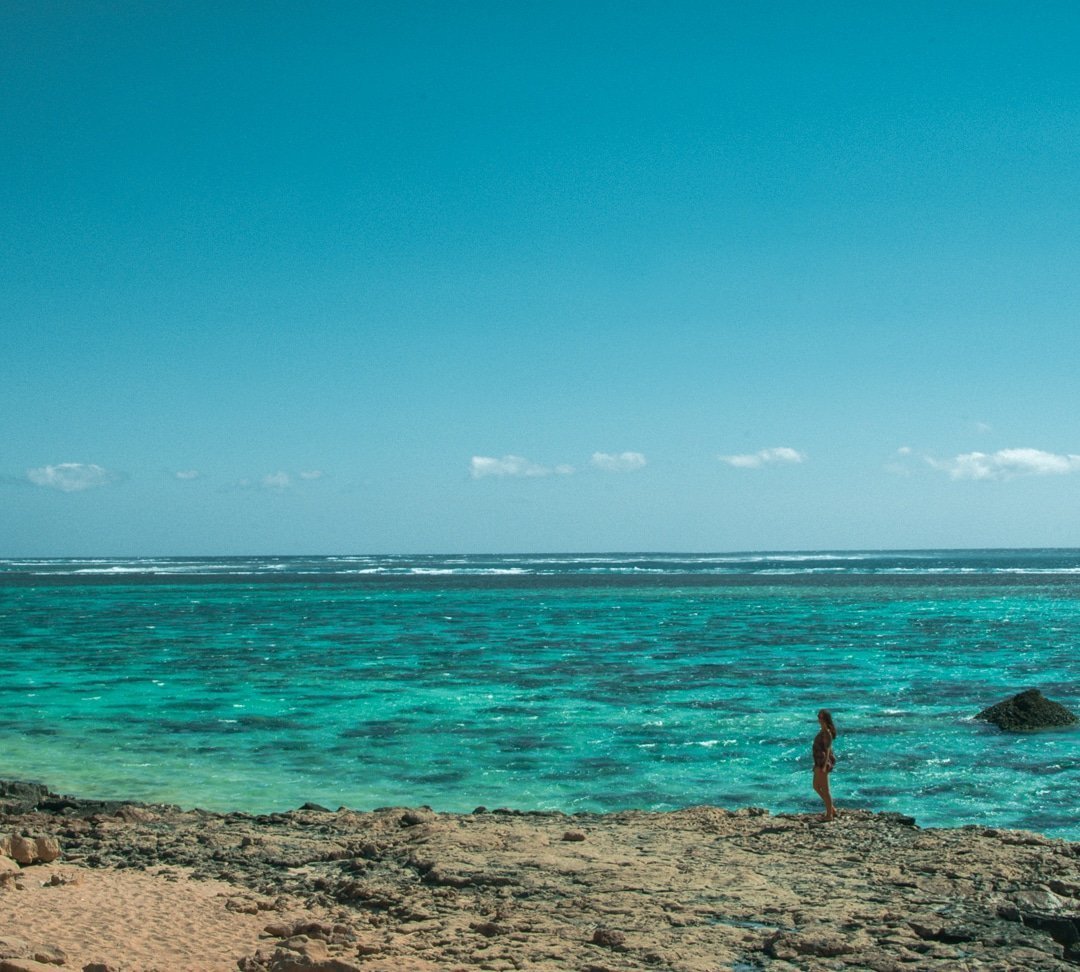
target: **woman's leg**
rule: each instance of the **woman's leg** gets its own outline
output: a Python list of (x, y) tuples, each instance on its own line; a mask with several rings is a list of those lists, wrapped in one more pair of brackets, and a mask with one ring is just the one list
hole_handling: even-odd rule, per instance
[(821, 798), (825, 807), (825, 820), (831, 820), (835, 818), (836, 814), (830, 791), (828, 774), (824, 768), (814, 767), (813, 784), (814, 789)]

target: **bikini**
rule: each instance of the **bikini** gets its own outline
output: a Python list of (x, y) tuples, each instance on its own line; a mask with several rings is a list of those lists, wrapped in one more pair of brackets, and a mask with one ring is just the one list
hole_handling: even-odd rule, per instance
[(815, 769), (823, 769), (827, 772), (831, 772), (835, 765), (836, 760), (835, 755), (831, 750), (832, 738), (826, 729), (821, 729), (814, 740), (812, 750)]

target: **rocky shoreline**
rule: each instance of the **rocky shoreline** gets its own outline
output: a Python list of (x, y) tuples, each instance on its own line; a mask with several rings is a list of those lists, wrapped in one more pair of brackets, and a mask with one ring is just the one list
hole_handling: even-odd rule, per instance
[[(812, 816), (698, 807), (667, 813), (561, 814), (479, 809), (471, 814), (443, 814), (424, 808), (387, 808), (366, 812), (313, 806), (271, 815), (221, 814), (162, 805), (83, 800), (56, 795), (42, 785), (0, 781), (0, 906), (17, 904), (30, 886), (57, 892), (92, 871), (190, 878), (225, 886), (213, 905), (260, 929), (244, 955), (204, 966), (246, 972), (399, 972), (411, 970), (580, 970), (584, 972), (871, 969), (880, 972), (929, 969), (1064, 970), (1080, 967), (1080, 845), (1025, 832), (976, 827), (922, 831), (910, 818), (850, 809), (829, 825)], [(151, 967), (115, 953), (75, 966), (55, 943), (34, 940), (33, 920), (0, 933), (0, 972), (77, 968), (108, 972), (140, 972)], [(176, 968), (164, 952), (160, 972)]]

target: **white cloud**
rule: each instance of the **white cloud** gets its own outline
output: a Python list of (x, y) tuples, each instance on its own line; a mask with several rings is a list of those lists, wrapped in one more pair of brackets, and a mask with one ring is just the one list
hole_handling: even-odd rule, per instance
[(612, 454), (597, 452), (593, 454), (590, 461), (593, 466), (602, 470), (610, 472), (629, 472), (641, 469), (647, 464), (645, 456), (640, 452), (628, 452), (617, 454)]
[(299, 482), (314, 482), (324, 477), (325, 473), (320, 470), (309, 470), (293, 473), (280, 470), (260, 476), (256, 479), (245, 477), (236, 482), (234, 488), (245, 490), (256, 490), (281, 491), (290, 490), (297, 486)]
[(1080, 471), (1080, 455), (1071, 454), (1059, 455), (1032, 448), (1002, 449), (993, 453), (973, 452), (959, 455), (949, 460), (938, 460), (927, 457), (927, 462), (934, 468), (948, 473), (952, 479), (1000, 480), (1029, 475), (1060, 475)]
[(58, 489), (65, 492), (81, 491), (106, 485), (114, 478), (107, 470), (96, 464), (71, 463), (67, 462), (27, 470), (27, 476), (30, 481), (38, 485)]
[(913, 452), (912, 448), (908, 446), (902, 446), (897, 450), (897, 454), (901, 456), (910, 456)]
[(181, 480), (190, 481), (199, 478), (200, 472), (197, 470), (191, 469), (193, 470), (183, 470), (175, 472), (175, 478)]
[(573, 467), (561, 465), (553, 469), (536, 463), (519, 456), (509, 455), (500, 458), (477, 456), (472, 457), (470, 471), (472, 478), (477, 479), (488, 477), (542, 477), (554, 474), (567, 475), (574, 473)]
[(736, 468), (759, 468), (767, 464), (782, 463), (796, 464), (805, 461), (806, 455), (790, 447), (774, 447), (761, 450), (755, 453), (734, 455), (723, 455), (718, 457), (724, 462)]

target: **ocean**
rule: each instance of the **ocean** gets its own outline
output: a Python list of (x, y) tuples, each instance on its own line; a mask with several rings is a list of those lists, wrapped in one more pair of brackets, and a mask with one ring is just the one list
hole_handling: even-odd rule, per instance
[(0, 777), (40, 780), (63, 792), (258, 813), (291, 809), (309, 800), (332, 808), (427, 804), (444, 812), (505, 807), (527, 810), (600, 811), (673, 808), (702, 804), (804, 813), (821, 809), (811, 787), (810, 747), (820, 706), (831, 709), (839, 729), (833, 791), (837, 806), (908, 813), (923, 826), (981, 825), (1029, 829), (1080, 840), (1080, 728), (1011, 735), (972, 718), (981, 709), (1029, 686), (1080, 712), (1080, 549), (683, 555), (384, 556), (0, 560)]

